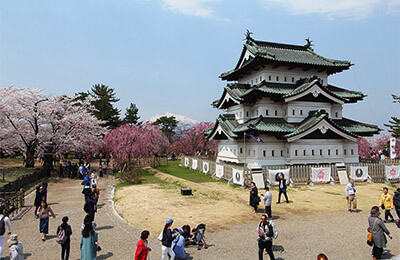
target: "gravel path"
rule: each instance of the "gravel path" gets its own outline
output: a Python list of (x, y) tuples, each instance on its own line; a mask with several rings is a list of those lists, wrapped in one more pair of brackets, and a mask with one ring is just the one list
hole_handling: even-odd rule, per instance
[[(274, 241), (275, 258), (280, 259), (298, 259), (313, 260), (321, 252), (327, 254), (330, 260), (359, 260), (370, 259), (371, 248), (365, 244), (368, 212), (365, 210), (358, 213), (350, 213), (343, 211), (324, 214), (317, 214), (302, 216), (281, 216), (275, 220), (279, 233), (279, 238)], [(63, 216), (68, 215), (74, 232), (71, 243), (71, 260), (79, 259), (80, 228), (84, 217), (82, 187), (79, 180), (61, 179), (55, 179), (49, 184), (48, 199), (58, 219), (50, 219), (50, 238), (45, 242), (41, 241), (38, 229), (38, 220), (34, 218), (32, 206), (34, 195), (28, 196), (26, 200), (27, 211), (20, 219), (12, 220), (13, 232), (17, 233), (24, 245), (24, 252), (27, 260), (60, 259), (60, 246), (55, 242), (56, 230)], [(99, 184), (101, 190), (98, 213), (96, 219), (99, 235), (99, 242), (103, 250), (100, 253), (98, 259), (132, 259), (141, 230), (128, 224), (115, 213), (112, 204), (112, 177), (100, 179)], [(230, 226), (225, 230), (212, 233), (206, 231), (206, 239), (210, 247), (199, 251), (192, 247), (186, 248), (190, 259), (203, 259), (207, 260), (218, 259), (237, 259), (250, 260), (257, 259), (256, 229), (258, 222)], [(386, 259), (400, 254), (400, 230), (391, 222), (387, 226), (393, 235), (394, 239), (389, 241), (388, 246), (389, 254), (386, 255)], [(149, 242), (154, 249), (151, 253), (151, 260), (160, 259), (160, 243), (155, 237), (159, 235), (154, 233)], [(3, 255), (9, 254), (7, 248)], [(161, 227), (164, 220), (160, 220)], [(274, 205), (273, 209), (280, 206)], [(264, 259), (269, 259), (267, 255)]]

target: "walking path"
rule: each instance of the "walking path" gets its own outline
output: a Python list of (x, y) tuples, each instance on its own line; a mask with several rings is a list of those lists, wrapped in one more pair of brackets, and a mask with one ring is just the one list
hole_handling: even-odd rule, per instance
[[(274, 243), (275, 258), (291, 260), (293, 259), (310, 260), (316, 259), (316, 255), (322, 252), (328, 255), (330, 260), (359, 259), (370, 259), (371, 248), (366, 245), (366, 232), (368, 212), (350, 213), (345, 211), (293, 217), (282, 216), (275, 220), (280, 236)], [(48, 200), (53, 210), (57, 215), (57, 219), (50, 219), (49, 239), (42, 243), (39, 231), (39, 220), (35, 219), (32, 206), (34, 194), (29, 195), (26, 200), (27, 210), (20, 218), (12, 221), (13, 232), (18, 234), (20, 239), (23, 243), (25, 256), (27, 260), (60, 259), (60, 247), (55, 240), (57, 227), (60, 223), (63, 216), (69, 216), (73, 232), (71, 239), (71, 259), (75, 260), (80, 258), (79, 244), (81, 239), (80, 230), (85, 214), (83, 210), (84, 199), (82, 193), (81, 180), (61, 179), (57, 178), (49, 183), (48, 194)], [(99, 254), (98, 259), (115, 259), (119, 260), (132, 259), (141, 230), (128, 224), (115, 213), (112, 203), (113, 179), (110, 177), (99, 179), (100, 194), (99, 207), (96, 217), (97, 229), (102, 250)], [(186, 249), (189, 254), (188, 259), (228, 259), (250, 260), (257, 259), (256, 228), (258, 222), (234, 226), (230, 226), (223, 230), (213, 233), (206, 233), (207, 243), (211, 245), (207, 250), (203, 249), (199, 251), (193, 247)], [(388, 224), (388, 228), (392, 232), (394, 239), (389, 241), (388, 246), (392, 255), (400, 255), (400, 230), (393, 224)], [(161, 248), (160, 243), (156, 238), (159, 234), (152, 234), (149, 243), (154, 249), (150, 255), (150, 260), (161, 259)], [(160, 229), (162, 226), (165, 220), (160, 220)], [(8, 254), (8, 249), (5, 249), (4, 256)], [(264, 259), (270, 259), (266, 255)], [(386, 259), (391, 257), (387, 254)], [(251, 211), (249, 207), (249, 215)]]

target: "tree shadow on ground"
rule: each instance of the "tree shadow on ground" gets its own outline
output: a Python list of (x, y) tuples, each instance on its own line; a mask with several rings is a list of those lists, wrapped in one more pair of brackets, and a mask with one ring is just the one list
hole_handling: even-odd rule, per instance
[(96, 230), (105, 230), (114, 228), (114, 226), (108, 225), (107, 226), (97, 227), (96, 226)]
[(106, 253), (108, 254), (103, 254), (97, 257), (97, 260), (106, 259), (107, 259), (113, 256), (113, 253), (111, 252)]

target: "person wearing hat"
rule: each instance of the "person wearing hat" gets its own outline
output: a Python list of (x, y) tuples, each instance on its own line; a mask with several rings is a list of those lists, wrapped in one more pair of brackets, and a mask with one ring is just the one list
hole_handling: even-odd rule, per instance
[(383, 190), (384, 193), (381, 195), (379, 206), (380, 207), (385, 210), (385, 218), (384, 223), (385, 221), (385, 224), (389, 217), (390, 217), (393, 222), (394, 220), (394, 219), (391, 213), (391, 209), (395, 208), (394, 207), (393, 203), (393, 199), (391, 195), (389, 194), (388, 193), (388, 188), (387, 187), (383, 188)]
[(11, 234), (11, 235), (8, 241), (7, 241), (9, 249), (10, 259), (11, 260), (24, 260), (23, 251), (23, 247), (22, 243), (18, 241), (18, 237), (17, 234)]
[(397, 225), (400, 229), (400, 187), (398, 187), (396, 191), (394, 196), (393, 197), (393, 201), (397, 215), (399, 219), (398, 220)]
[(372, 233), (373, 241), (373, 245), (372, 254), (374, 258), (374, 260), (379, 259), (380, 259), (383, 252), (383, 248), (386, 247), (387, 240), (385, 234), (386, 233), (392, 240), (392, 236), (389, 231), (386, 227), (384, 223), (379, 216), (380, 215), (379, 208), (378, 206), (373, 206), (371, 209), (370, 213), (370, 217), (368, 219), (369, 226), (368, 231)]
[(172, 218), (168, 218), (164, 227), (162, 234), (162, 240), (161, 238), (162, 246), (162, 256), (161, 260), (166, 260), (167, 258), (167, 254), (169, 254), (170, 258), (170, 260), (174, 260), (175, 256), (175, 254), (173, 250), (171, 249), (172, 241), (176, 238), (176, 234), (171, 231), (171, 227), (173, 223), (174, 219)]

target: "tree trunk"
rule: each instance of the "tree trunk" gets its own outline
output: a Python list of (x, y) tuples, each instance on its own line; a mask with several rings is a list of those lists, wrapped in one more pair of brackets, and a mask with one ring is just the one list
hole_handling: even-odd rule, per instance
[(53, 150), (53, 146), (47, 146), (45, 149), (44, 158), (44, 162), (43, 167), (46, 172), (47, 176), (50, 176), (50, 174), (53, 169), (53, 157), (54, 153)]
[(28, 168), (32, 168), (34, 167), (35, 159), (35, 150), (32, 146), (28, 146), (30, 147), (27, 147), (26, 156), (25, 167)]

